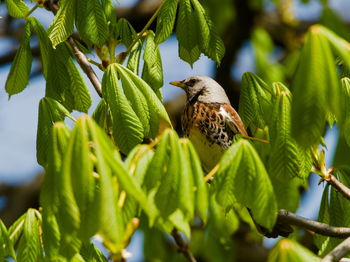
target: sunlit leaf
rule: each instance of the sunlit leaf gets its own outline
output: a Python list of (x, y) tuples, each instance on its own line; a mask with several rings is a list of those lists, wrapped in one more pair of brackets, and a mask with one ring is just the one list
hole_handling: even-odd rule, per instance
[(153, 31), (148, 31), (143, 59), (144, 59), (144, 65), (142, 73), (142, 79), (145, 80), (154, 91), (161, 100), (161, 93), (160, 89), (163, 85), (163, 75), (162, 62), (159, 47), (154, 40), (154, 35)]
[(8, 11), (11, 16), (17, 18), (24, 18), (25, 16), (29, 11), (29, 9), (23, 0), (6, 0), (7, 8)]
[(265, 118), (264, 110), (266, 106), (270, 104), (268, 95), (266, 90), (269, 90), (269, 88), (265, 82), (259, 77), (252, 73), (249, 72), (242, 75), (242, 87), (240, 99), (239, 104), (239, 112), (240, 116), (246, 127), (250, 127), (254, 133), (256, 128), (264, 128), (266, 119)]
[(277, 206), (273, 188), (265, 168), (254, 148), (247, 140), (240, 140), (233, 144), (224, 154), (220, 161), (220, 167), (218, 173), (215, 177), (214, 182), (216, 186), (217, 198), (218, 203), (224, 207), (225, 209), (232, 206), (232, 196), (234, 196), (239, 203), (251, 209), (253, 214), (253, 216), (258, 223), (270, 229), (272, 228), (276, 220), (277, 212)]
[(90, 42), (98, 46), (102, 46), (107, 39), (108, 35), (108, 26), (105, 14), (102, 6), (99, 0), (95, 0), (85, 1), (78, 0), (76, 6), (76, 25), (79, 32), (83, 40), (87, 39)]
[(25, 89), (28, 84), (32, 61), (32, 56), (30, 46), (30, 41), (31, 31), (30, 24), (31, 23), (27, 22), (24, 29), (24, 33), (23, 38), (14, 59), (8, 76), (6, 81), (5, 88), (6, 92), (11, 96), (11, 95), (19, 93)]
[(36, 216), (35, 212), (38, 212), (33, 209), (28, 209), (26, 217), (24, 221), (23, 233), (21, 237), (18, 249), (17, 260), (20, 261), (36, 262), (39, 258), (41, 250), (40, 238), (39, 227), (39, 222)]
[(68, 110), (58, 102), (56, 100), (46, 97), (45, 97), (40, 100), (39, 105), (39, 113), (37, 133), (36, 147), (37, 149), (37, 160), (40, 165), (45, 165), (47, 158), (48, 146), (49, 142), (50, 130), (53, 124), (58, 121), (63, 121), (66, 116), (70, 116)]
[(76, 4), (76, 0), (60, 0), (59, 5), (60, 3), (60, 7), (53, 21), (48, 30), (49, 37), (51, 40), (52, 44), (54, 48), (59, 44), (64, 41), (73, 33), (74, 25), (74, 16)]
[(191, 65), (199, 59), (200, 54), (200, 50), (198, 46), (197, 34), (197, 30), (195, 18), (193, 14), (191, 2), (190, 0), (179, 0), (179, 9), (177, 18), (176, 31), (176, 36), (179, 42), (179, 54), (180, 58), (187, 62)]
[(316, 256), (309, 250), (295, 241), (287, 239), (282, 239), (284, 240), (279, 241), (276, 245), (271, 251), (268, 258), (268, 262), (292, 262), (319, 261), (320, 259)]
[(117, 145), (119, 146), (122, 152), (127, 153), (135, 146), (140, 143), (143, 139), (143, 128), (142, 123), (131, 106), (124, 93), (118, 79), (117, 66), (114, 64), (110, 64), (105, 73), (103, 78), (102, 85), (104, 97), (110, 109), (113, 122), (113, 136)]
[(319, 27), (312, 27), (307, 35), (305, 43), (303, 47), (299, 65), (292, 83), (293, 100), (292, 107), (292, 125), (293, 135), (299, 144), (306, 148), (311, 146), (320, 142), (320, 137), (323, 135), (327, 111), (335, 114), (338, 119), (339, 111), (339, 105), (336, 105), (340, 98), (340, 91), (335, 68), (335, 63), (328, 40), (320, 32)]
[(172, 32), (174, 27), (177, 8), (178, 4), (178, 0), (165, 0), (157, 18), (157, 23), (155, 41), (156, 43), (160, 43), (164, 41), (170, 36)]

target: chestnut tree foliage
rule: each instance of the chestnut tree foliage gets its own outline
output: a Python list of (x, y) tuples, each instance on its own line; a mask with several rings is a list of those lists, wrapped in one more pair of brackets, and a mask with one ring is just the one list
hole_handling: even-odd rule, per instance
[[(350, 225), (350, 204), (347, 192), (350, 182), (345, 156), (350, 143), (350, 44), (339, 34), (322, 25), (312, 25), (305, 34), (302, 46), (291, 53), (284, 64), (269, 64), (265, 55), (270, 52), (272, 44), (268, 34), (259, 27), (253, 32), (252, 41), (257, 63), (257, 74), (248, 72), (243, 75), (239, 105), (239, 114), (254, 140), (247, 140), (237, 135), (233, 144), (225, 153), (217, 166), (208, 174), (204, 174), (197, 153), (189, 140), (178, 136), (162, 103), (163, 70), (159, 44), (167, 40), (174, 31), (178, 42), (178, 55), (192, 66), (203, 53), (219, 65), (226, 51), (217, 26), (219, 13), (210, 13), (213, 1), (206, 0), (164, 0), (141, 32), (136, 32), (127, 19), (116, 17), (114, 0), (34, 0), (35, 5), (31, 10), (23, 0), (5, 0), (8, 13), (23, 23), (23, 36), (6, 81), (5, 89), (11, 99), (27, 87), (32, 65), (31, 40), (34, 36), (39, 43), (42, 62), (42, 73), (46, 81), (45, 95), (38, 104), (37, 161), (46, 170), (41, 191), (39, 210), (30, 209), (7, 229), (0, 220), (0, 260), (34, 261), (122, 261), (125, 250), (135, 232), (143, 232), (145, 260), (174, 260), (233, 261), (236, 242), (232, 237), (243, 224), (250, 227), (251, 241), (261, 242), (264, 233), (274, 232), (277, 224), (299, 225), (314, 232), (314, 242), (318, 250), (315, 254), (298, 242), (298, 233), (279, 241), (269, 253), (268, 261), (317, 261), (328, 254), (350, 234), (346, 230)], [(342, 227), (346, 233), (337, 235), (310, 228), (305, 224), (283, 220), (283, 214), (279, 210), (295, 211), (299, 207), (301, 188), (306, 188), (311, 171), (316, 172), (326, 182), (318, 219), (322, 226)], [(340, 140), (334, 168), (325, 167), (324, 151), (319, 150), (327, 126), (339, 126)], [(82, 74), (86, 75), (101, 99), (91, 116), (87, 115), (92, 99)], [(43, 8), (55, 15), (48, 29), (44, 28), (35, 15), (35, 8)], [(104, 72), (100, 83), (91, 67), (92, 63)], [(108, 252), (107, 257), (94, 245), (101, 242)], [(86, 114), (76, 119), (70, 115), (75, 110)], [(118, 46), (125, 46), (124, 52), (115, 53)], [(95, 54), (96, 61), (90, 59), (92, 50)], [(155, 31), (149, 30), (152, 23), (156, 24)], [(169, 251), (168, 243), (176, 247)], [(181, 254), (174, 252), (177, 246)], [(168, 240), (172, 235), (176, 241)]]

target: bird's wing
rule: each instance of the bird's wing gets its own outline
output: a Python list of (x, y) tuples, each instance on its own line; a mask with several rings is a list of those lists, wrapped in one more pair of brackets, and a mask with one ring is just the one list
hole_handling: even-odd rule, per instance
[(239, 133), (245, 136), (248, 136), (247, 132), (242, 121), (240, 117), (233, 107), (232, 106), (228, 104), (225, 104), (221, 106), (220, 111), (226, 116), (225, 118), (225, 122), (234, 133)]

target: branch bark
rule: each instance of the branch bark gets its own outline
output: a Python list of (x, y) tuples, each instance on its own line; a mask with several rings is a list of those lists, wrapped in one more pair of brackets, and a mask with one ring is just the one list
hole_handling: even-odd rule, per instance
[(178, 247), (178, 251), (182, 253), (187, 260), (191, 262), (196, 262), (196, 260), (192, 253), (191, 252), (188, 247), (188, 245), (184, 240), (178, 231), (174, 228), (171, 233)]
[(301, 227), (302, 228), (312, 231), (312, 232), (327, 236), (339, 238), (345, 238), (350, 237), (350, 228), (344, 227), (336, 227), (323, 223), (305, 218), (295, 214), (286, 210), (280, 209), (278, 215), (278, 222)]
[(98, 78), (86, 56), (85, 56), (83, 52), (82, 53), (72, 37), (69, 37), (68, 40), (67, 40), (73, 51), (74, 55), (78, 62), (80, 66), (83, 70), (89, 79), (99, 96), (102, 97), (102, 89), (100, 80)]
[(321, 262), (332, 262), (339, 261), (345, 256), (350, 253), (350, 237), (349, 237), (342, 242), (324, 257)]
[(334, 175), (330, 174), (329, 173), (329, 177), (324, 179), (347, 199), (350, 200), (350, 189), (339, 181)]

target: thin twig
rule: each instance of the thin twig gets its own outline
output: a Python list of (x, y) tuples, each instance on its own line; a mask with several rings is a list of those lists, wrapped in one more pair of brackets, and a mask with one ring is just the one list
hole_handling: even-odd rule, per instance
[(338, 261), (345, 256), (350, 253), (350, 237), (346, 239), (337, 246), (324, 257), (321, 262), (333, 262)]
[(76, 58), (80, 66), (88, 77), (90, 81), (94, 87), (99, 96), (102, 97), (102, 90), (101, 83), (98, 78), (96, 74), (90, 64), (87, 58), (84, 54), (85, 53), (81, 52), (75, 41), (72, 36), (67, 39), (69, 40), (67, 40), (73, 51), (74, 55)]
[(135, 44), (139, 41), (145, 32), (146, 32), (153, 22), (158, 15), (165, 1), (162, 1), (158, 8), (147, 23), (142, 30), (133, 41), (130, 45), (125, 52), (126, 53), (128, 54), (132, 49)]
[(278, 222), (285, 223), (291, 225), (298, 226), (302, 228), (307, 229), (315, 233), (327, 236), (339, 238), (345, 238), (350, 237), (350, 228), (344, 227), (336, 227), (323, 223), (305, 218), (295, 214), (286, 210), (281, 209), (278, 213)]
[(242, 137), (249, 140), (256, 141), (267, 144), (271, 143), (267, 140), (261, 139), (255, 137), (245, 136), (243, 135)]
[(325, 180), (330, 184), (338, 191), (347, 199), (350, 200), (350, 189), (339, 181), (334, 175), (330, 174), (329, 175)]
[(191, 252), (188, 247), (188, 245), (184, 240), (180, 234), (177, 230), (178, 229), (174, 228), (171, 233), (178, 247), (178, 251), (182, 253), (187, 260), (191, 262), (196, 262), (196, 260), (192, 253)]
[(204, 177), (204, 181), (207, 182), (211, 181), (211, 180), (217, 172), (218, 171), (220, 166), (219, 165), (218, 163), (217, 165), (215, 165), (213, 169)]

